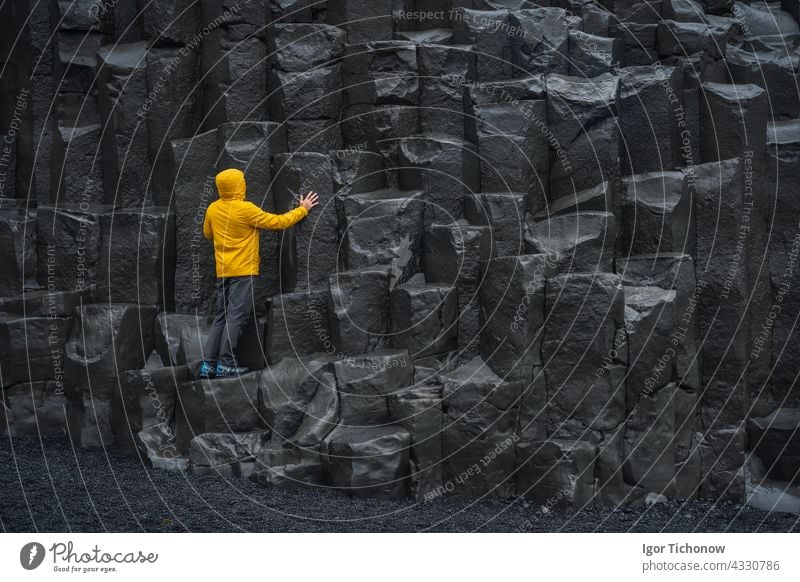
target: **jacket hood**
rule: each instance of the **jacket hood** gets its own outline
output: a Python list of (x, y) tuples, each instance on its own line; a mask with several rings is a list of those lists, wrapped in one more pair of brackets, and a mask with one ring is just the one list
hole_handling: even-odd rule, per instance
[(220, 198), (226, 200), (243, 200), (246, 195), (246, 184), (243, 172), (237, 169), (226, 169), (216, 175), (215, 180), (216, 185)]

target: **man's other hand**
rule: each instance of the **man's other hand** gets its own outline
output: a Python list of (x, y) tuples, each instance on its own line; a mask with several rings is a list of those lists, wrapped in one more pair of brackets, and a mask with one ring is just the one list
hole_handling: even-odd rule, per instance
[(299, 199), (299, 205), (305, 207), (309, 211), (319, 203), (318, 196), (314, 191), (310, 191), (305, 197), (301, 195)]

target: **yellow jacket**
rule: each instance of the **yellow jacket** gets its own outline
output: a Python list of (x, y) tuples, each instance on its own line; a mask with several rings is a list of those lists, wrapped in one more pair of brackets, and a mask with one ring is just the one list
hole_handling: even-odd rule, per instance
[(300, 206), (287, 213), (280, 215), (267, 213), (254, 204), (245, 200), (246, 194), (246, 186), (244, 175), (240, 170), (228, 169), (217, 174), (215, 180), (220, 199), (209, 205), (205, 215), (203, 230), (205, 238), (214, 240), (217, 278), (253, 275), (259, 275), (260, 254), (259, 249), (259, 229), (283, 230), (292, 227), (308, 214), (307, 208)]

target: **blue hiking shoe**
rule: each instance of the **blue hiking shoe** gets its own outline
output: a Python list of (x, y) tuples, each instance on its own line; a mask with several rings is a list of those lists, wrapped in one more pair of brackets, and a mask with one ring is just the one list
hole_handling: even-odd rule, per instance
[(245, 367), (232, 367), (217, 363), (216, 370), (216, 378), (235, 377), (240, 376), (249, 372), (249, 369)]
[(207, 362), (203, 362), (200, 368), (199, 375), (200, 379), (211, 379), (215, 377), (216, 373), (215, 369), (213, 365)]

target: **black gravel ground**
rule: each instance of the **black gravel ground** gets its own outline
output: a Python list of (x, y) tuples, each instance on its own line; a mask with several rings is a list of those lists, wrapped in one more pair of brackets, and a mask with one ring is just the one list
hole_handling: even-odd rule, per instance
[(800, 531), (799, 516), (766, 512), (734, 505), (699, 502), (677, 503), (636, 509), (596, 510), (572, 514), (552, 512), (542, 515), (536, 506), (520, 501), (511, 502), (440, 499), (430, 502), (364, 500), (325, 490), (265, 490), (251, 483), (214, 476), (188, 476), (143, 468), (137, 461), (111, 450), (74, 450), (63, 438), (45, 437), (38, 439), (0, 440), (0, 529), (9, 532), (99, 532), (185, 532), (426, 532), (519, 532), (781, 532)]

